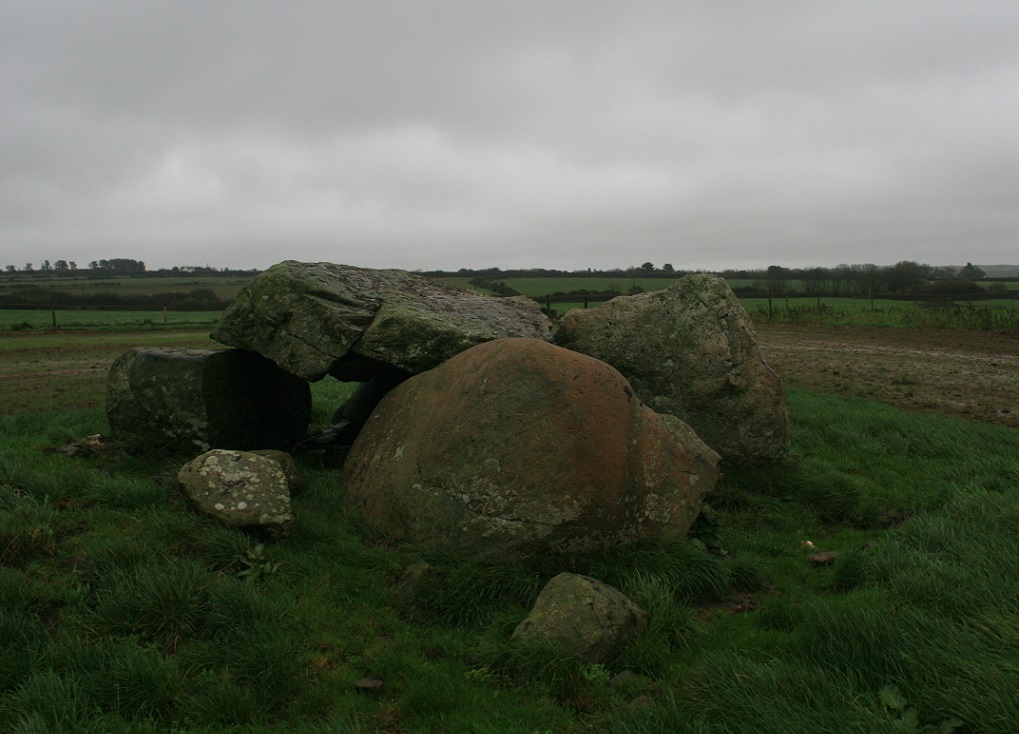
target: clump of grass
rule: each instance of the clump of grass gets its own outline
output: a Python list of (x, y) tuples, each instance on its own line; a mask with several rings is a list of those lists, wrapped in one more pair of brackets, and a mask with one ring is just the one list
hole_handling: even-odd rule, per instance
[(228, 669), (226, 670), (204, 670), (193, 676), (182, 703), (182, 709), (187, 712), (187, 719), (216, 731), (222, 728), (260, 724), (267, 722), (267, 715), (260, 702), (257, 692), (234, 681)]
[(174, 657), (163, 655), (159, 650), (133, 637), (111, 638), (90, 638), (67, 634), (55, 640), (47, 657), (48, 665), (63, 676), (76, 681), (79, 691), (95, 708), (126, 718), (164, 717), (174, 710), (186, 676)]
[(690, 603), (707, 603), (720, 601), (738, 588), (759, 588), (763, 581), (752, 566), (730, 558), (724, 559), (709, 553), (697, 545), (686, 541), (648, 540), (596, 554), (581, 563), (582, 572), (618, 588), (628, 594), (646, 584), (648, 579), (653, 578), (670, 589), (675, 598)]
[(196, 557), (201, 558), (210, 569), (217, 572), (227, 572), (235, 574), (242, 570), (238, 561), (238, 557), (244, 556), (252, 546), (251, 538), (244, 533), (234, 528), (210, 524), (196, 537), (190, 549)]
[(679, 600), (674, 588), (661, 577), (637, 571), (629, 580), (626, 591), (632, 600), (648, 614), (649, 621), (647, 629), (624, 651), (618, 663), (619, 667), (645, 674), (653, 678), (660, 678), (689, 652), (704, 633), (704, 629), (695, 610), (690, 605)]
[(12, 491), (4, 492), (0, 491), (0, 565), (20, 565), (40, 556), (51, 556), (56, 552), (57, 514), (48, 498), (36, 499), (30, 495)]
[(602, 665), (595, 666), (582, 663), (574, 656), (557, 645), (544, 641), (530, 641), (526, 643), (509, 642), (507, 637), (494, 640), (490, 639), (480, 647), (482, 657), (485, 661), (487, 671), (519, 686), (525, 686), (550, 697), (559, 703), (578, 704), (582, 698), (599, 691), (605, 695), (609, 677), (607, 669)]
[(11, 603), (11, 607), (0, 608), (0, 637), (4, 642), (0, 649), (0, 693), (7, 691), (16, 685), (38, 665), (49, 642), (48, 631), (37, 616)]
[(446, 554), (434, 554), (403, 601), (403, 607), (414, 616), (440, 624), (459, 626), (474, 626), (484, 623), (497, 611), (507, 605), (526, 607), (532, 605), (541, 587), (543, 579), (539, 572), (513, 561), (483, 560), (467, 560)]
[(112, 475), (104, 472), (95, 474), (85, 486), (80, 495), (90, 501), (115, 509), (133, 510), (152, 506), (166, 499), (170, 490), (150, 479)]
[(604, 724), (607, 730), (624, 734), (648, 734), (666, 731), (722, 731), (737, 734), (786, 734), (790, 732), (842, 732), (864, 734), (899, 732), (903, 729), (880, 710), (875, 696), (872, 703), (863, 699), (850, 678), (835, 672), (807, 668), (787, 658), (765, 657), (751, 651), (749, 655), (730, 652), (709, 652), (700, 659), (697, 674), (679, 681), (643, 708), (622, 709), (608, 717)]
[(166, 651), (174, 651), (182, 640), (207, 637), (211, 632), (208, 624), (210, 575), (201, 565), (193, 561), (169, 556), (152, 560), (130, 572), (119, 572), (111, 574), (96, 591), (96, 600), (86, 617), (87, 626), (97, 634), (136, 635)]
[(32, 673), (11, 693), (0, 702), (0, 715), (8, 724), (14, 732), (68, 732), (85, 730), (90, 714), (90, 703), (82, 691), (78, 681), (72, 676), (60, 675), (50, 669)]

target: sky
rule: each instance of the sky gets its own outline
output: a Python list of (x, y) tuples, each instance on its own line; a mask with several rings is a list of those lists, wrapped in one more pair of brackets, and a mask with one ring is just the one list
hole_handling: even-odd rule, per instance
[(143, 260), (150, 269), (182, 265), (261, 269), (286, 259), (412, 270), (475, 268), (609, 269), (651, 263), (683, 270), (827, 266), (912, 260), (934, 265), (1019, 263), (1019, 4), (1012, 0), (719, 0), (712, 2), (498, 0), (201, 0), (0, 0), (0, 265), (123, 258)]

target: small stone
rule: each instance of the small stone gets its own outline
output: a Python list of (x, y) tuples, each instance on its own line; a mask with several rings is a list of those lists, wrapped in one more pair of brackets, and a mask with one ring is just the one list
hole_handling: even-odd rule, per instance
[(201, 455), (182, 467), (178, 474), (178, 481), (195, 510), (228, 526), (253, 531), (276, 538), (286, 537), (290, 533), (293, 520), (287, 476), (277, 461), (273, 458), (249, 452), (215, 449)]
[(361, 678), (354, 681), (353, 686), (358, 690), (366, 693), (377, 694), (383, 692), (385, 685), (382, 680), (371, 678)]
[(809, 560), (813, 563), (820, 565), (824, 565), (830, 563), (836, 559), (839, 555), (839, 551), (827, 551), (814, 554), (809, 556)]
[(517, 627), (511, 637), (511, 641), (527, 643), (540, 642), (555, 644), (585, 664), (610, 664), (627, 644), (644, 630), (648, 623), (647, 613), (618, 590), (596, 579), (564, 572), (549, 581), (539, 595), (530, 613)]

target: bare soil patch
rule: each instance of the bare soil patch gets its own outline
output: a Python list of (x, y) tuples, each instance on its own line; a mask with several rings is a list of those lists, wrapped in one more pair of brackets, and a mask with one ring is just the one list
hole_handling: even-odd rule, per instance
[(765, 359), (786, 381), (787, 385), (828, 393), (861, 397), (915, 412), (943, 414), (1019, 428), (1019, 337), (1001, 334), (943, 329), (907, 329), (856, 327), (771, 326), (755, 325)]
[(107, 374), (114, 360), (130, 348), (138, 346), (187, 347), (210, 349), (222, 347), (208, 338), (207, 331), (180, 330), (175, 331), (127, 332), (52, 331), (38, 332), (17, 332), (0, 334), (0, 414), (34, 413), (97, 406), (105, 403)]

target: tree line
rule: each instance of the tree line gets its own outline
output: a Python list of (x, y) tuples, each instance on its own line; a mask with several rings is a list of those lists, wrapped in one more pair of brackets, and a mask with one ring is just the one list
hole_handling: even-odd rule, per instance
[(765, 291), (775, 294), (786, 293), (793, 281), (800, 281), (803, 291), (813, 295), (852, 296), (867, 296), (891, 294), (963, 294), (983, 291), (976, 281), (985, 279), (986, 272), (968, 262), (963, 268), (937, 267), (912, 261), (901, 261), (892, 266), (862, 265), (842, 265), (832, 268), (786, 268), (779, 266), (770, 266), (766, 270), (750, 271), (724, 271), (721, 275), (727, 279), (750, 281), (750, 285), (739, 286), (743, 290)]
[[(880, 266), (872, 264), (840, 265), (833, 267), (789, 268), (773, 265), (765, 269), (723, 270), (716, 273), (734, 284), (737, 292), (783, 294), (793, 290), (793, 283), (800, 283), (799, 291), (814, 295), (866, 297), (887, 294), (963, 294), (983, 291), (976, 282), (985, 278), (986, 272), (969, 262), (963, 267), (941, 267), (910, 261), (901, 261), (892, 266)], [(516, 278), (677, 278), (695, 272), (676, 269), (670, 262), (659, 267), (647, 262), (639, 266), (605, 270), (591, 269), (567, 271), (541, 268), (504, 270), (499, 268), (470, 269), (464, 268), (454, 271), (433, 270), (420, 273), (432, 277), (455, 277), (470, 278), (473, 284), (486, 286), (494, 291), (493, 284), (511, 290), (500, 281)]]
[[(939, 267), (912, 261), (901, 261), (891, 266), (869, 264), (839, 265), (835, 267), (790, 268), (774, 265), (763, 269), (723, 270), (716, 273), (733, 284), (734, 290), (741, 293), (767, 293), (779, 295), (796, 291), (812, 295), (866, 297), (890, 294), (967, 294), (983, 291), (977, 282), (985, 278), (984, 270), (970, 263), (962, 267)], [(497, 268), (414, 271), (423, 276), (469, 278), (472, 283), (504, 295), (515, 295), (515, 291), (501, 281), (516, 278), (653, 278), (674, 279), (696, 271), (678, 269), (668, 262), (658, 267), (649, 261), (640, 265), (625, 268), (565, 270), (543, 268), (509, 269)], [(143, 261), (126, 258), (91, 260), (85, 269), (78, 268), (77, 262), (64, 260), (44, 260), (37, 270), (30, 262), (20, 269), (8, 264), (4, 272), (32, 278), (40, 275), (102, 277), (121, 276), (144, 277), (170, 277), (180, 275), (221, 276), (256, 276), (260, 270), (219, 269), (206, 266), (179, 266), (148, 271)], [(204, 297), (195, 298), (191, 293), (175, 293), (173, 302), (208, 302)], [(157, 294), (153, 296), (138, 296), (139, 299), (165, 297), (170, 294)], [(87, 306), (88, 297), (81, 296), (77, 305)], [(1004, 289), (1004, 283), (990, 285), (991, 290)]]
[(170, 277), (178, 275), (239, 276), (258, 274), (259, 269), (247, 269), (215, 268), (208, 266), (176, 266), (151, 270), (147, 269), (144, 261), (127, 258), (113, 258), (90, 261), (85, 268), (81, 268), (76, 261), (60, 259), (54, 261), (44, 260), (37, 267), (33, 262), (26, 263), (21, 267), (9, 264), (4, 267), (4, 273), (8, 275), (24, 274), (33, 276), (39, 274), (62, 276), (96, 276), (101, 277), (126, 276)]

